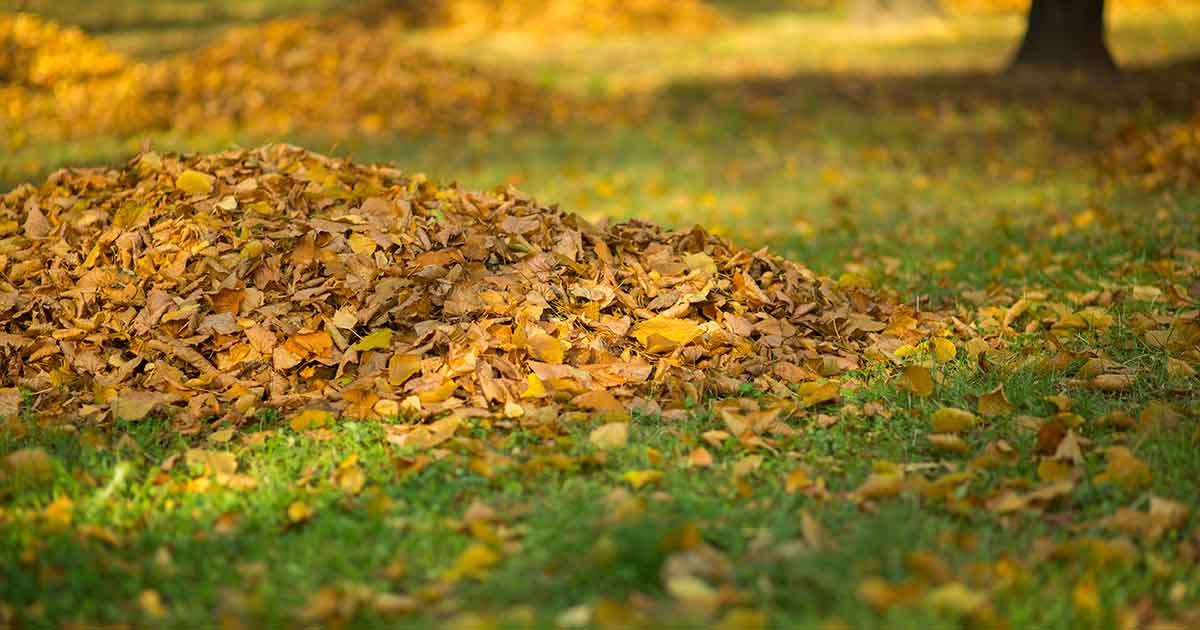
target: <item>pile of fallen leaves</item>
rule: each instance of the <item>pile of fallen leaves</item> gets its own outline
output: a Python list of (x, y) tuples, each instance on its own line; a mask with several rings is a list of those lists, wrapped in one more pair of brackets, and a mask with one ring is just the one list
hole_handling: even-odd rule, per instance
[(28, 14), (0, 14), (0, 146), (20, 146), (30, 137), (73, 137), (92, 134), (102, 130), (117, 133), (129, 132), (145, 123), (140, 99), (145, 70), (77, 29), (62, 27)]
[(1129, 128), (1120, 135), (1104, 160), (1106, 169), (1124, 180), (1150, 189), (1159, 188), (1195, 189), (1200, 186), (1200, 115), (1189, 121), (1148, 129)]
[(489, 194), (438, 185), (387, 166), (359, 166), (279, 144), (259, 149), (189, 157), (143, 153), (122, 169), (68, 169), (52, 175), (41, 186), (23, 185), (0, 198), (0, 391), (16, 401), (22, 387), (31, 411), (43, 418), (140, 418), (158, 409), (174, 417), (178, 430), (197, 430), (204, 418), (220, 417), (238, 424), (265, 406), (296, 413), (301, 426), (320, 425), (336, 412), (354, 417), (503, 415), (510, 419), (556, 417), (563, 407), (590, 413), (618, 413), (682, 405), (709, 390), (732, 392), (749, 382), (793, 401), (796, 409), (838, 398), (838, 384), (824, 380), (940, 331), (933, 315), (913, 312), (888, 296), (842, 285), (765, 251), (745, 251), (700, 229), (667, 231), (643, 221), (595, 225), (556, 206), (544, 206), (512, 188)]
[(512, 79), (489, 76), (470, 67), (435, 59), (393, 43), (404, 27), (391, 19), (372, 25), (349, 19), (304, 19), (282, 20), (232, 31), (210, 47), (153, 64), (131, 63), (76, 30), (63, 29), (30, 15), (0, 17), (0, 132), (8, 146), (18, 146), (33, 138), (67, 139), (101, 135), (125, 135), (152, 130), (202, 131), (232, 127), (262, 133), (301, 131), (331, 134), (479, 129), (560, 122), (573, 116), (600, 113), (600, 106), (587, 106)]
[(727, 19), (717, 10), (701, 0), (595, 0), (587, 2), (576, 0), (447, 0), (438, 4), (438, 16), (445, 26), (484, 31), (516, 31), (549, 34), (576, 32), (599, 34), (651, 32), (704, 33), (728, 25)]
[(150, 74), (151, 97), (163, 117), (162, 124), (174, 129), (205, 129), (220, 124), (269, 132), (314, 131), (340, 134), (348, 132), (413, 131), (454, 128), (482, 128), (526, 122), (560, 121), (572, 114), (574, 103), (516, 80), (488, 76), (470, 67), (438, 60), (393, 43), (404, 27), (394, 20), (371, 25), (352, 20), (306, 18), (277, 21), (233, 31), (212, 46), (153, 67)]

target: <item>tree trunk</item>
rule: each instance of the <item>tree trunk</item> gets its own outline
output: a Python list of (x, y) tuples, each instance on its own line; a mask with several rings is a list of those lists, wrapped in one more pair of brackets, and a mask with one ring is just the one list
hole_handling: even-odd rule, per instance
[(1012, 65), (1012, 69), (1075, 70), (1112, 72), (1116, 70), (1116, 65), (1106, 43), (1104, 16), (1104, 0), (1033, 0), (1028, 16), (1027, 30)]

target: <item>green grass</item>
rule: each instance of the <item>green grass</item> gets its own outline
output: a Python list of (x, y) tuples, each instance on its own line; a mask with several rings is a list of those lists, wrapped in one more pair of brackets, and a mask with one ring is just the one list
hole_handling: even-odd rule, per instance
[[(635, 416), (628, 446), (601, 457), (586, 440), (597, 419), (564, 417), (547, 427), (504, 429), (475, 424), (414, 473), (421, 454), (387, 444), (383, 422), (339, 421), (327, 441), (297, 433), (268, 409), (229, 443), (209, 443), (212, 430), (180, 436), (165, 419), (110, 426), (23, 414), (0, 429), (0, 453), (41, 446), (55, 458), (50, 479), (0, 481), (0, 620), (23, 628), (79, 624), (204, 627), (226, 622), (261, 628), (344, 621), (356, 627), (552, 627), (584, 609), (598, 626), (701, 627), (725, 619), (732, 628), (763, 612), (773, 627), (959, 628), (965, 625), (1052, 628), (1114, 627), (1118, 616), (1145, 605), (1160, 619), (1182, 619), (1200, 607), (1197, 515), (1157, 540), (1133, 538), (1132, 557), (1102, 558), (1113, 546), (1060, 548), (1071, 541), (1115, 538), (1095, 524), (1122, 507), (1146, 510), (1152, 496), (1200, 505), (1200, 379), (1167, 374), (1166, 360), (1195, 356), (1149, 347), (1137, 328), (1143, 316), (1185, 314), (1195, 307), (1129, 299), (1133, 285), (1196, 287), (1200, 281), (1186, 251), (1200, 249), (1200, 196), (1193, 191), (1148, 191), (1122, 186), (1095, 165), (1114, 131), (1127, 124), (1152, 125), (1184, 118), (1199, 92), (1193, 66), (1136, 68), (1111, 85), (1019, 84), (972, 74), (913, 77), (920, 70), (976, 71), (1000, 66), (1018, 26), (1011, 17), (955, 23), (959, 38), (921, 31), (835, 52), (827, 40), (807, 49), (787, 43), (834, 28), (829, 17), (769, 12), (670, 61), (679, 43), (636, 38), (583, 42), (565, 59), (555, 46), (502, 36), (473, 45), (416, 34), (412, 43), (578, 93), (633, 90), (654, 106), (646, 122), (454, 136), (375, 138), (285, 138), (317, 150), (379, 160), (481, 188), (507, 182), (590, 216), (645, 217), (673, 225), (698, 223), (750, 247), (768, 246), (828, 275), (854, 272), (918, 305), (957, 308), (969, 325), (979, 305), (1006, 307), (1027, 291), (1046, 291), (1047, 302), (1069, 304), (1070, 292), (1115, 290), (1110, 331), (1080, 330), (1064, 343), (1078, 356), (1054, 369), (1042, 363), (1055, 354), (1040, 330), (1007, 336), (1010, 354), (981, 371), (963, 356), (934, 369), (941, 381), (928, 399), (898, 387), (898, 367), (878, 362), (843, 377), (843, 399), (788, 420), (797, 431), (770, 450), (750, 451), (731, 440), (710, 445), (702, 434), (726, 428), (711, 399), (698, 400), (684, 417)], [(1037, 484), (1036, 434), (1019, 416), (1051, 417), (1053, 395), (1066, 394), (1081, 417), (1085, 474), (1076, 488), (1047, 509), (995, 515), (984, 505), (993, 492)], [(964, 464), (998, 439), (1017, 451), (1016, 461), (976, 473), (946, 502), (915, 494), (858, 503), (847, 498), (879, 462)], [(728, 602), (710, 618), (674, 602), (662, 574), (697, 537), (728, 561)], [(0, 159), (0, 178), (13, 184), (62, 165), (112, 163), (135, 150), (141, 140), (102, 138), (28, 147)], [(1151, 60), (1200, 50), (1195, 13), (1165, 18), (1139, 13), (1114, 28), (1114, 46), (1129, 59)], [(927, 441), (930, 414), (944, 405), (974, 410), (977, 397), (1003, 383), (1014, 410), (966, 434), (970, 456), (939, 453)], [(874, 578), (933, 587), (954, 581), (988, 594), (988, 611), (968, 616), (921, 600), (876, 611), (859, 593)], [(293, 8), (261, 2), (247, 13), (174, 25), (166, 17), (90, 23), (130, 49), (156, 55), (173, 45), (161, 32), (212, 27)], [(195, 486), (209, 474), (185, 461), (187, 448), (229, 450), (257, 485), (247, 490)], [(1138, 383), (1122, 393), (1098, 393), (1071, 380), (1090, 354), (1139, 368)], [(1149, 486), (1131, 491), (1095, 478), (1105, 470), (1104, 448), (1125, 444), (1153, 470)], [(1172, 405), (1181, 420), (1160, 430), (1124, 431), (1100, 422), (1111, 411), (1139, 412), (1160, 401)], [(447, 586), (443, 579), (464, 550), (480, 541), (499, 549), (500, 562), (477, 578)], [(165, 134), (152, 138), (158, 147), (203, 151), (268, 140), (240, 135), (194, 138)], [(332, 481), (337, 465), (357, 453), (367, 479), (361, 493), (347, 493)], [(370, 603), (380, 593), (404, 594), (419, 604), (412, 613), (384, 615)], [(827, 484), (828, 492), (786, 492), (786, 478), (800, 465)], [(493, 506), (498, 520), (473, 532), (460, 521), (474, 501)], [(332, 616), (306, 617), (315, 592), (329, 588), (338, 598)], [(634, 491), (621, 475), (641, 468), (662, 470), (662, 481)], [(70, 526), (55, 526), (44, 511), (59, 496), (74, 503)], [(486, 452), (512, 459), (485, 476), (470, 465)], [(710, 469), (686, 466), (688, 452), (705, 445), (716, 462)], [(765, 457), (739, 484), (732, 467), (754, 453)], [(299, 500), (313, 508), (311, 520), (292, 524), (287, 508)], [(699, 62), (720, 50), (735, 61), (709, 69)], [(1094, 583), (1099, 609), (1075, 604)], [(165, 618), (144, 600), (148, 590), (161, 597)], [(815, 540), (803, 513), (824, 528)], [(255, 445), (241, 439), (255, 430), (265, 432)], [(748, 383), (744, 395), (765, 396)]]

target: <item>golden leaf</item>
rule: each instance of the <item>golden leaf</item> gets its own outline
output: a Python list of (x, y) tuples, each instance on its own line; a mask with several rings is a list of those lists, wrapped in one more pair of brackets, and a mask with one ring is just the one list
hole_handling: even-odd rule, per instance
[(639, 489), (646, 485), (656, 483), (662, 479), (663, 475), (662, 471), (650, 469), (645, 470), (631, 470), (624, 473), (621, 478), (627, 482), (635, 489)]
[(932, 377), (928, 369), (922, 366), (916, 365), (906, 365), (904, 369), (902, 377), (902, 384), (907, 389), (918, 396), (927, 397), (931, 395), (933, 391), (933, 384)]
[[(367, 351), (387, 348), (391, 346), (392, 339), (394, 332), (390, 329), (385, 328), (374, 331), (363, 337), (356, 343), (351, 348), (357, 351)], [(406, 379), (401, 379), (401, 382)]]
[(1013, 408), (1006, 395), (1003, 384), (1001, 384), (994, 389), (980, 396), (977, 405), (977, 409), (980, 415), (987, 417), (991, 417), (1006, 416), (1012, 412)]
[(531, 355), (537, 360), (553, 364), (561, 364), (564, 358), (564, 354), (562, 345), (559, 340), (549, 335), (542, 333), (538, 333), (528, 339), (528, 345), (531, 351)]
[(957, 351), (955, 344), (951, 341), (947, 339), (939, 337), (935, 337), (932, 341), (934, 358), (939, 362), (944, 363), (951, 361), (955, 358)]
[(626, 445), (628, 437), (628, 427), (626, 423), (620, 422), (615, 422), (603, 425), (593, 430), (589, 436), (589, 442), (598, 448), (605, 450), (609, 450), (622, 448)]
[(938, 433), (960, 433), (969, 429), (978, 424), (979, 420), (974, 414), (960, 409), (944, 407), (935, 412), (930, 419), (934, 431)]
[(190, 195), (199, 195), (208, 194), (213, 191), (213, 184), (214, 180), (213, 176), (194, 170), (189, 169), (181, 173), (176, 180), (175, 185), (178, 189)]
[(651, 346), (650, 340), (651, 336), (658, 336), (673, 344), (681, 346), (686, 344), (702, 333), (701, 329), (698, 323), (691, 320), (657, 316), (651, 319), (638, 323), (630, 334), (646, 347)]

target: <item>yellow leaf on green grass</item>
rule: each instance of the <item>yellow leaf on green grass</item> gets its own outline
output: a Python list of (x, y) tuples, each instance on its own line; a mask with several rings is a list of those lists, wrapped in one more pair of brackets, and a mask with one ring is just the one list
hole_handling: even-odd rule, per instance
[(589, 436), (589, 442), (598, 448), (605, 450), (617, 449), (622, 448), (626, 445), (628, 437), (628, 427), (626, 423), (620, 422), (615, 422), (600, 426), (592, 431)]
[(852, 494), (862, 499), (873, 499), (894, 497), (900, 493), (903, 483), (903, 473), (886, 472), (871, 474)]
[(703, 447), (696, 447), (688, 456), (688, 461), (692, 466), (699, 467), (710, 467), (714, 462), (713, 457), (709, 451)]
[(390, 329), (384, 329), (376, 330), (363, 337), (351, 347), (357, 351), (364, 351), (381, 349), (390, 347), (394, 332)]
[(646, 485), (658, 482), (663, 477), (663, 473), (658, 470), (648, 469), (646, 470), (631, 470), (626, 472), (622, 475), (622, 479), (629, 483), (635, 489), (639, 489)]
[(1102, 479), (1110, 481), (1128, 490), (1136, 490), (1150, 483), (1152, 476), (1152, 472), (1148, 464), (1136, 457), (1128, 447), (1118, 446), (1107, 449), (1107, 467), (1105, 473), (1097, 477), (1098, 481)]
[(975, 415), (966, 411), (954, 408), (941, 408), (932, 415), (930, 420), (934, 431), (938, 433), (960, 433), (974, 427), (979, 421)]
[(969, 615), (987, 604), (988, 599), (986, 593), (970, 589), (960, 582), (955, 581), (943, 585), (930, 592), (925, 598), (925, 603), (932, 607), (963, 615)]
[(210, 175), (194, 170), (189, 169), (180, 174), (176, 180), (175, 184), (178, 189), (190, 195), (195, 195), (208, 194), (212, 192), (213, 188), (214, 177)]
[(47, 481), (53, 476), (54, 466), (54, 459), (43, 448), (37, 447), (18, 449), (4, 457), (2, 469), (12, 480), (28, 483), (38, 483)]
[(1001, 385), (996, 388), (980, 396), (977, 405), (977, 409), (980, 414), (985, 417), (990, 417), (1005, 416), (1009, 414), (1013, 411), (1013, 407), (1006, 397), (1003, 385)]
[(297, 524), (307, 521), (313, 516), (314, 512), (312, 508), (306, 503), (302, 501), (295, 501), (288, 506), (287, 511), (287, 517), (290, 523)]
[(923, 397), (927, 397), (931, 395), (933, 391), (933, 384), (932, 377), (929, 370), (923, 366), (915, 365), (909, 365), (904, 367), (902, 379), (902, 383), (906, 389), (919, 396)]
[(293, 430), (302, 431), (319, 428), (323, 427), (332, 423), (334, 417), (332, 412), (326, 410), (314, 408), (310, 408), (301, 411), (295, 415), (289, 420), (289, 424)]
[(934, 358), (939, 362), (945, 363), (954, 359), (957, 353), (957, 349), (954, 343), (947, 339), (938, 337), (932, 340)]
[(692, 320), (658, 316), (635, 325), (631, 332), (632, 336), (645, 346), (650, 346), (651, 335), (661, 337), (676, 345), (685, 345), (701, 333), (701, 326)]
[(486, 544), (480, 543), (474, 543), (462, 552), (451, 569), (444, 576), (447, 581), (454, 582), (469, 578), (482, 578), (494, 566), (499, 562), (500, 558), (499, 554)]
[(957, 454), (967, 454), (970, 450), (970, 445), (962, 438), (954, 434), (940, 433), (927, 435), (927, 438), (934, 447), (940, 450)]

